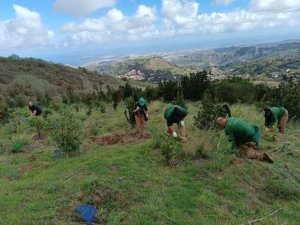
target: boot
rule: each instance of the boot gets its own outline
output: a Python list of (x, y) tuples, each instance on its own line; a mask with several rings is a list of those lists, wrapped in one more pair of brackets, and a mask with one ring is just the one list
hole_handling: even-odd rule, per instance
[(274, 162), (272, 158), (266, 153), (263, 153), (263, 156), (262, 161), (266, 161), (270, 163), (273, 163)]

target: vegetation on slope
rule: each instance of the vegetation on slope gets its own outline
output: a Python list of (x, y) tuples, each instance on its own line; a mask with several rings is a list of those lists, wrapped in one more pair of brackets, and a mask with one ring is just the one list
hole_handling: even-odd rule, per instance
[[(99, 74), (95, 72), (90, 72), (83, 68), (78, 69), (59, 64), (49, 63), (39, 59), (29, 58), (20, 58), (15, 55), (8, 58), (0, 57), (0, 105), (9, 100), (13, 100), (15, 105), (23, 105), (30, 99), (41, 101), (42, 98), (53, 100), (61, 100), (70, 90), (79, 95), (86, 94), (95, 91), (100, 91), (107, 92), (107, 84), (113, 89), (117, 88), (121, 85), (125, 85), (125, 81), (111, 76)], [(128, 81), (132, 86), (143, 87), (148, 86), (148, 84), (134, 81)]]
[[(78, 205), (88, 203), (96, 206), (102, 224), (242, 224), (262, 217), (261, 224), (296, 224), (300, 220), (299, 213), (300, 157), (299, 124), (289, 123), (287, 133), (282, 136), (276, 133), (275, 140), (271, 134), (263, 134), (261, 151), (268, 151), (275, 160), (274, 164), (254, 161), (232, 154), (224, 131), (209, 130), (201, 130), (194, 126), (193, 116), (197, 112), (199, 103), (188, 103), (189, 114), (186, 120), (189, 141), (186, 145), (179, 142), (169, 141), (172, 145), (178, 146), (179, 150), (171, 167), (167, 165), (162, 154), (163, 149), (169, 147), (164, 145), (165, 122), (163, 118), (164, 103), (156, 101), (149, 105), (150, 120), (147, 124), (147, 133), (152, 134), (150, 139), (133, 139), (133, 143), (99, 146), (91, 141), (90, 136), (98, 136), (119, 133), (134, 133), (121, 115), (123, 106), (118, 110), (114, 110), (108, 105), (105, 114), (95, 108), (90, 116), (86, 115), (87, 108), (82, 104), (78, 111), (71, 105), (61, 105), (60, 110), (55, 110), (46, 120), (51, 121), (55, 118), (60, 118), (63, 111), (71, 111), (80, 125), (81, 149), (75, 155), (53, 160), (53, 150), (56, 146), (45, 129), (43, 139), (34, 139), (36, 131), (31, 128), (26, 115), (27, 109), (16, 110), (22, 123), (16, 131), (14, 120), (0, 128), (0, 146), (1, 150), (0, 161), (0, 212), (1, 224), (81, 224), (75, 217), (74, 210)], [(239, 104), (232, 106), (232, 114), (263, 127), (263, 118), (253, 106)], [(21, 139), (26, 140), (21, 153), (11, 154), (12, 143)]]

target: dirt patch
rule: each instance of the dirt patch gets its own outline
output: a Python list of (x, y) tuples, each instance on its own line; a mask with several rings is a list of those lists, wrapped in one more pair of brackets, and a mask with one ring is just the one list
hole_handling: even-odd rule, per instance
[(34, 169), (35, 168), (34, 165), (25, 165), (21, 167), (20, 167), (18, 171), (17, 177), (18, 179), (22, 177), (25, 173), (32, 172)]
[(102, 136), (93, 136), (89, 138), (91, 141), (97, 144), (102, 145), (107, 145), (124, 144), (128, 144), (132, 143), (136, 141), (145, 140), (150, 138), (150, 134), (146, 134), (140, 137), (136, 136), (133, 136), (129, 134), (119, 133), (115, 133), (113, 134)]

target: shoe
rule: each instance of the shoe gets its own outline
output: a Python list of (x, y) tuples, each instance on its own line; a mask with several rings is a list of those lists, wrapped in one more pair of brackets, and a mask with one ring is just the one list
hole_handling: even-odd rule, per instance
[(273, 159), (266, 153), (263, 153), (263, 161), (266, 161), (270, 163), (274, 163)]

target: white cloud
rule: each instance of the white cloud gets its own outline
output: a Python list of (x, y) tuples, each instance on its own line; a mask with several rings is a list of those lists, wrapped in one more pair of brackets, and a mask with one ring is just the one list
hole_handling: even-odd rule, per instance
[[(297, 10), (298, 5), (300, 5), (300, 1), (288, 0), (281, 4), (277, 3), (283, 8), (282, 12), (266, 13), (260, 12), (262, 9), (271, 11), (273, 6), (272, 4), (265, 4), (265, 2), (271, 3), (277, 0), (263, 0), (265, 1), (252, 0), (251, 5), (251, 10), (243, 10), (237, 9), (231, 12), (226, 13), (216, 12), (209, 14), (205, 14), (198, 13), (200, 10), (200, 6), (196, 1), (190, 0), (163, 0), (162, 5), (162, 15), (165, 17), (162, 19), (163, 25), (163, 29), (161, 33), (166, 36), (172, 36), (178, 34), (198, 34), (217, 33), (256, 30), (260, 30), (269, 28), (294, 25), (300, 25), (299, 14)], [(256, 12), (252, 9), (261, 9)]]
[(252, 11), (259, 12), (287, 12), (300, 11), (300, 1), (298, 0), (255, 0), (251, 0), (250, 6)]
[(199, 3), (193, 1), (187, 0), (163, 0), (162, 3), (162, 7), (163, 23), (166, 29), (174, 29), (187, 28), (191, 29), (194, 28), (197, 22), (197, 18), (199, 7)]
[(112, 7), (116, 4), (117, 0), (56, 0), (53, 5), (53, 11), (59, 13), (64, 13), (73, 15), (78, 16), (84, 16), (89, 14), (99, 9), (104, 8), (108, 8)]
[(61, 28), (62, 32), (67, 34), (65, 45), (76, 44), (76, 45), (85, 44), (102, 43), (104, 42), (128, 40), (136, 40), (153, 37), (153, 35), (157, 35), (157, 31), (154, 24), (157, 18), (155, 8), (142, 5), (140, 5), (132, 16), (127, 16), (123, 14), (120, 10), (116, 9), (112, 9), (107, 12), (106, 16), (96, 19), (89, 18), (85, 19), (81, 24), (73, 23), (74, 22), (66, 24)]
[(157, 38), (172, 37), (179, 35), (196, 34), (201, 34), (250, 31), (258, 32), (270, 28), (294, 26), (300, 26), (300, 12), (297, 1), (289, 0), (283, 2), (277, 1), (278, 5), (283, 9), (279, 11), (271, 3), (275, 3), (275, 0), (268, 0), (262, 1), (252, 0), (249, 9), (236, 9), (230, 12), (225, 12), (201, 13), (201, 6), (196, 0), (162, 0), (161, 14), (159, 18), (155, 8), (141, 5), (137, 8), (136, 12), (129, 16), (124, 14), (123, 12), (115, 8), (108, 11), (106, 15), (100, 18), (87, 18), (80, 23), (69, 23), (64, 25), (61, 30), (67, 37), (64, 45), (83, 44), (97, 44), (115, 41), (141, 40), (145, 39), (149, 40)]
[(212, 5), (228, 5), (234, 2), (236, 0), (213, 0)]
[(45, 46), (49, 45), (54, 35), (53, 31), (47, 30), (43, 25), (39, 13), (31, 11), (24, 7), (17, 5), (12, 5), (16, 15), (16, 17), (12, 19), (4, 21), (0, 21), (0, 50), (27, 48), (39, 46)]

